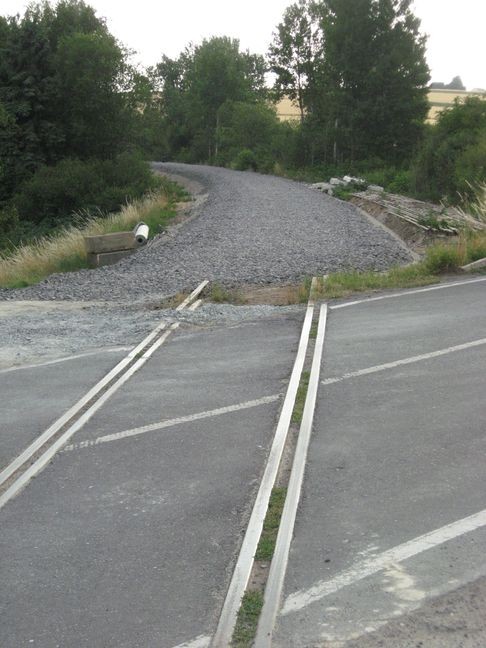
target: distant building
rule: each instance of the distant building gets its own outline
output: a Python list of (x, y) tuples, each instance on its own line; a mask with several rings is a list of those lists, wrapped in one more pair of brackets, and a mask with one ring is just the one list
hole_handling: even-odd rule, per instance
[[(445, 109), (452, 107), (456, 99), (463, 102), (467, 97), (478, 97), (486, 100), (486, 90), (479, 89), (470, 91), (441, 88), (429, 88), (428, 97), (430, 107), (427, 119), (428, 123), (434, 123), (437, 119), (438, 115)], [(277, 116), (282, 121), (300, 121), (300, 112), (298, 106), (288, 98), (286, 97), (276, 104)]]
[(486, 91), (480, 89), (471, 91), (435, 88), (429, 89), (428, 98), (430, 106), (427, 122), (434, 123), (437, 119), (438, 115), (444, 110), (453, 106), (456, 100), (462, 102), (468, 97), (478, 97), (486, 100)]

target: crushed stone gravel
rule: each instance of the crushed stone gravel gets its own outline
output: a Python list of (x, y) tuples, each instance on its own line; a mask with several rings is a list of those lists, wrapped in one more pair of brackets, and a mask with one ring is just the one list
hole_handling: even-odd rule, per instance
[(156, 326), (163, 320), (170, 322), (181, 321), (181, 332), (195, 328), (209, 328), (236, 325), (284, 314), (299, 314), (303, 306), (278, 307), (265, 305), (253, 306), (240, 306), (206, 303), (195, 311), (180, 311), (109, 303), (85, 304), (81, 302), (24, 302), (18, 307), (9, 307), (11, 302), (4, 302), (4, 306), (0, 305), (0, 371), (14, 367), (47, 362), (72, 355), (97, 351), (101, 349), (130, 348), (137, 344)]
[(194, 202), (192, 218), (172, 232), (159, 236), (138, 253), (112, 266), (50, 276), (35, 286), (13, 290), (0, 290), (0, 300), (101, 300), (139, 302), (173, 294), (178, 291), (192, 289), (204, 278), (230, 286), (245, 284), (272, 284), (296, 281), (311, 275), (346, 269), (383, 270), (393, 265), (412, 261), (411, 253), (387, 232), (374, 224), (352, 205), (312, 190), (308, 185), (276, 177), (205, 166), (153, 163), (155, 171), (182, 176), (206, 198)]

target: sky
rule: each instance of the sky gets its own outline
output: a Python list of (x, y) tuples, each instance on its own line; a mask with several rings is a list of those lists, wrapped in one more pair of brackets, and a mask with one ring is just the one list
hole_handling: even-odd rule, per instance
[[(118, 0), (86, 0), (97, 12), (98, 16), (106, 18), (111, 33), (126, 45), (137, 52), (134, 60), (145, 66), (156, 64), (164, 54), (175, 58), (189, 42), (199, 43), (203, 38), (215, 35), (227, 35), (240, 40), (242, 49), (248, 49), (253, 53), (265, 54), (276, 26), (281, 20), (283, 12), (293, 0), (142, 0), (122, 2)], [(486, 21), (486, 1), (480, 0), (415, 0), (413, 4), (414, 12), (422, 20), (422, 32), (428, 34), (427, 59), (432, 72), (432, 81), (450, 82), (454, 76), (459, 75), (467, 89), (486, 88), (486, 39), (483, 34)], [(22, 14), (28, 4), (28, 0), (0, 0), (0, 15)]]

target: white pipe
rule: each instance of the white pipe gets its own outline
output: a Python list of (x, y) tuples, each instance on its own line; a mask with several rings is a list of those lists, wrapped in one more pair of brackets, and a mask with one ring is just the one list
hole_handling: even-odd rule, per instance
[(149, 232), (149, 227), (145, 223), (141, 222), (135, 227), (134, 233), (137, 244), (142, 245), (146, 244), (148, 238)]

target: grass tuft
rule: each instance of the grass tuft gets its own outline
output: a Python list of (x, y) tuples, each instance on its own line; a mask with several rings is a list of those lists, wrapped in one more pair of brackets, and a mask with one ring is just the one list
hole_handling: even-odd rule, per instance
[(264, 523), (262, 532), (257, 550), (255, 556), (255, 560), (270, 561), (273, 556), (281, 517), (284, 506), (287, 490), (286, 488), (274, 488), (272, 491), (266, 516)]
[(297, 393), (293, 411), (291, 419), (292, 423), (299, 424), (301, 423), (305, 402), (306, 396), (308, 388), (310, 376), (310, 372), (304, 371), (301, 376), (300, 382)]
[(263, 593), (256, 591), (249, 591), (244, 594), (238, 614), (236, 624), (231, 643), (232, 648), (251, 648), (256, 634), (259, 618), (263, 605), (264, 600)]
[(239, 291), (225, 288), (217, 283), (213, 283), (210, 287), (208, 298), (211, 302), (218, 303), (229, 303), (238, 305), (242, 305), (248, 302), (243, 295)]

